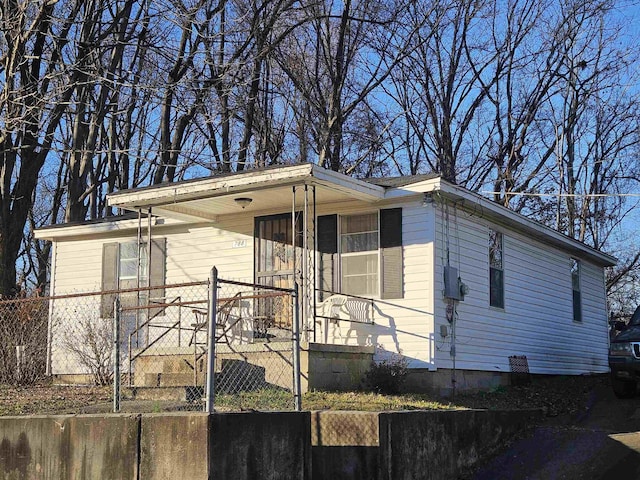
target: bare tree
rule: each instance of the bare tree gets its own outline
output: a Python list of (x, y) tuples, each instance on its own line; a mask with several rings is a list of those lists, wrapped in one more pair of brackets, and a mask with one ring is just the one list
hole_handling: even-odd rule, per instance
[[(105, 181), (106, 173), (101, 162), (106, 159), (98, 153), (104, 130), (104, 123), (109, 113), (113, 113), (112, 105), (116, 104), (122, 80), (122, 64), (125, 49), (133, 39), (137, 39), (137, 31), (138, 19), (132, 17), (134, 1), (114, 2), (102, 0), (87, 3), (84, 9), (77, 45), (74, 73), (77, 82), (71, 101), (73, 107), (69, 113), (68, 123), (71, 129), (68, 163), (65, 221), (78, 221), (86, 219), (88, 206), (91, 219), (96, 218), (98, 214), (97, 188), (99, 183)], [(143, 10), (138, 10), (136, 14), (140, 18)]]
[[(309, 21), (279, 47), (277, 57), (280, 67), (285, 71), (295, 87), (301, 99), (296, 116), (299, 122), (310, 127), (312, 131), (311, 138), (319, 164), (336, 171), (347, 171), (357, 165), (358, 159), (348, 159), (344, 157), (346, 127), (357, 115), (358, 111), (367, 110), (366, 99), (376, 91), (389, 76), (395, 65), (406, 56), (413, 32), (404, 21), (409, 11), (407, 4), (373, 0), (349, 1), (338, 3), (330, 2), (312, 2), (305, 5), (304, 13)], [(306, 145), (309, 138), (303, 137), (300, 141)]]
[[(486, 33), (488, 25), (487, 19), (499, 15), (492, 2), (469, 1), (449, 3), (443, 2), (427, 6), (419, 1), (415, 7), (414, 19), (427, 18), (423, 24), (416, 23), (415, 48), (392, 73), (388, 92), (398, 104), (404, 124), (408, 166), (411, 173), (418, 173), (424, 163), (426, 169), (440, 174), (449, 181), (456, 182), (458, 171), (465, 166), (476, 165), (480, 151), (474, 150), (470, 137), (480, 118), (480, 111), (489, 90), (496, 81), (496, 64), (500, 49), (492, 50)], [(521, 17), (522, 26), (532, 21), (526, 17)], [(512, 42), (517, 40), (511, 35), (505, 34)]]
[(75, 89), (79, 72), (63, 60), (75, 57), (68, 52), (77, 46), (71, 39), (76, 22), (81, 18), (84, 1), (72, 2), (65, 5), (64, 13), (57, 14), (63, 7), (54, 2), (28, 3), (19, 4), (13, 0), (0, 1), (2, 43), (0, 53), (0, 69), (3, 79), (0, 96), (0, 197), (0, 295), (13, 295), (16, 291), (16, 262), (39, 175), (54, 145), (55, 135)]

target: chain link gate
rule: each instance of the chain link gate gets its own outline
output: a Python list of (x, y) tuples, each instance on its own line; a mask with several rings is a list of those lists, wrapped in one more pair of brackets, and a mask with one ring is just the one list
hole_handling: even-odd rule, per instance
[(215, 300), (215, 388), (211, 408), (214, 403), (217, 410), (239, 410), (248, 409), (267, 410), (300, 409), (300, 370), (297, 296), (295, 290), (220, 279), (214, 269), (211, 282), (217, 284)]

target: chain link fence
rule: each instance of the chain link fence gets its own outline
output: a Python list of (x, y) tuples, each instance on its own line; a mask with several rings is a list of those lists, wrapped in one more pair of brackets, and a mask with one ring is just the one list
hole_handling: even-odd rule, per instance
[[(83, 395), (84, 406), (71, 412), (64, 408), (64, 401), (58, 403), (59, 410), (70, 413), (118, 410), (135, 412), (189, 410), (205, 410), (207, 394), (208, 366), (213, 363), (215, 371), (211, 384), (215, 409), (224, 411), (251, 410), (282, 410), (300, 408), (299, 387), (299, 355), (294, 328), (296, 313), (296, 296), (292, 290), (218, 279), (213, 276), (216, 286), (214, 298), (208, 281), (130, 289), (0, 301), (0, 389), (19, 386), (21, 395), (29, 395), (31, 387), (42, 396), (43, 386), (51, 389), (52, 395), (64, 399), (66, 394), (75, 395), (83, 388), (96, 393), (95, 402)], [(215, 328), (210, 328), (211, 306), (215, 305)], [(28, 413), (54, 413), (44, 402), (41, 410)], [(111, 392), (113, 402), (105, 403), (106, 391)], [(209, 350), (214, 352), (214, 362), (209, 362)], [(208, 341), (212, 331), (216, 342)]]
[(295, 297), (291, 290), (224, 280), (218, 280), (216, 327), (216, 375), (215, 384), (217, 409), (247, 409), (276, 410), (291, 409), (295, 407), (292, 392), (296, 392), (294, 344)]
[(47, 298), (39, 297), (0, 301), (0, 385), (31, 385), (43, 379), (47, 372), (47, 341), (49, 302)]

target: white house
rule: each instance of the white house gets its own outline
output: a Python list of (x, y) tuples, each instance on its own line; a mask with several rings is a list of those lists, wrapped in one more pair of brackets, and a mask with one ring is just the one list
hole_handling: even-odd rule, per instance
[[(531, 374), (578, 374), (607, 372), (608, 335), (604, 269), (615, 264), (616, 259), (433, 175), (359, 180), (310, 164), (271, 167), (118, 192), (109, 196), (110, 205), (141, 215), (39, 229), (36, 237), (53, 241), (51, 295), (126, 288), (135, 277), (139, 239), (151, 247), (151, 266), (147, 266), (145, 248), (140, 263), (154, 286), (207, 280), (212, 265), (217, 267), (220, 277), (273, 286), (292, 287), (294, 272), (302, 289), (302, 339), (311, 344), (350, 345), (375, 348), (375, 359), (401, 353), (410, 365), (409, 389), (449, 388), (453, 374), (459, 388), (494, 385), (507, 380), (512, 369), (509, 357), (526, 356)], [(109, 318), (109, 296), (91, 306)], [(51, 369), (53, 374), (64, 374), (64, 367), (53, 359)]]

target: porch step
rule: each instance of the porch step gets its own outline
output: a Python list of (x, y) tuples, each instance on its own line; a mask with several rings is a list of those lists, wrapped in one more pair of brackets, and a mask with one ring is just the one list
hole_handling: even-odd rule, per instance
[(169, 387), (123, 387), (121, 390), (123, 400), (141, 400), (164, 401), (183, 402), (196, 403), (201, 402), (204, 396), (204, 387), (200, 386), (173, 386)]

